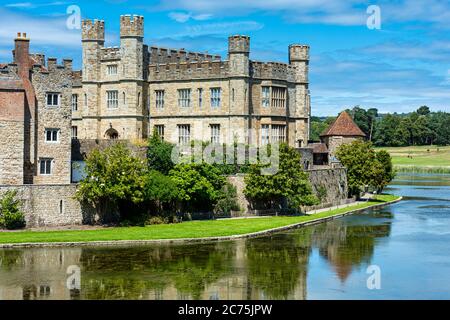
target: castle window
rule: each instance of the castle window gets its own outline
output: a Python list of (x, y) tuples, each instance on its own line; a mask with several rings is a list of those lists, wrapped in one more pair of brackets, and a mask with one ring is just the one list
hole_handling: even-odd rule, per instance
[(164, 90), (155, 90), (155, 94), (156, 108), (160, 109), (164, 108)]
[(126, 105), (126, 95), (124, 91), (122, 94), (123, 101), (123, 105)]
[(278, 142), (279, 143), (284, 142), (286, 139), (286, 126), (284, 125), (272, 125), (272, 142), (274, 143)]
[(233, 87), (232, 92), (232, 102), (236, 101), (235, 100), (235, 90)]
[(265, 145), (269, 144), (269, 140), (270, 138), (269, 134), (270, 130), (270, 126), (266, 124), (262, 124), (264, 125), (261, 125), (261, 145)]
[(47, 107), (59, 107), (60, 103), (60, 94), (58, 93), (47, 93)]
[(266, 86), (263, 86), (262, 89), (262, 107), (269, 107), (270, 105), (270, 87)]
[(77, 135), (78, 131), (78, 127), (76, 126), (72, 126), (71, 130), (72, 134), (72, 139), (76, 139), (78, 138)]
[(211, 129), (211, 143), (218, 144), (220, 143), (220, 124), (212, 124), (210, 125)]
[(117, 73), (118, 69), (116, 64), (112, 65), (108, 65), (107, 67), (107, 71), (108, 75), (117, 75)]
[(52, 167), (53, 159), (49, 158), (42, 158), (39, 160), (40, 168), (40, 174), (43, 175), (51, 175), (52, 171)]
[(107, 108), (113, 109), (118, 108), (118, 91), (114, 90), (112, 91), (107, 91)]
[(154, 130), (156, 133), (161, 139), (162, 140), (164, 140), (164, 132), (165, 126), (163, 125), (155, 125), (154, 128)]
[(203, 96), (203, 90), (202, 88), (198, 88), (198, 102), (199, 108), (202, 108)]
[(78, 94), (72, 94), (71, 101), (72, 112), (73, 111), (77, 111), (78, 109)]
[(216, 108), (220, 107), (221, 103), (221, 89), (219, 88), (211, 88), (211, 106), (212, 108)]
[(86, 92), (84, 95), (84, 105), (87, 106), (88, 104), (88, 100)]
[(64, 213), (64, 204), (63, 200), (60, 200), (59, 205), (59, 213), (62, 214)]
[(189, 124), (183, 124), (177, 126), (178, 128), (179, 144), (184, 145), (188, 144), (190, 141), (190, 135), (191, 129)]
[(190, 107), (190, 101), (191, 89), (179, 89), (178, 92), (178, 103), (179, 107)]
[(58, 142), (59, 138), (59, 129), (45, 129), (45, 141), (48, 142)]
[(272, 87), (272, 107), (279, 108), (285, 108), (286, 94), (286, 88), (278, 87)]

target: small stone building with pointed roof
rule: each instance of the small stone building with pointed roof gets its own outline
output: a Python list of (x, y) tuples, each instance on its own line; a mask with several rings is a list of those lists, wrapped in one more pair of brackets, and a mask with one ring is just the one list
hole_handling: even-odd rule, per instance
[(325, 145), (328, 150), (330, 161), (334, 158), (336, 151), (338, 147), (344, 144), (350, 143), (358, 139), (362, 139), (367, 138), (365, 134), (357, 125), (353, 120), (351, 116), (345, 111), (342, 111), (338, 116), (334, 122), (321, 134), (321, 142)]

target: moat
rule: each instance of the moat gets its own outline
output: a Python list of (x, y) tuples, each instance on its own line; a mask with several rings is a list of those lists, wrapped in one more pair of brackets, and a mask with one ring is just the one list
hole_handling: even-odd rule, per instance
[[(385, 191), (406, 197), (401, 202), (378, 209), (369, 209), (364, 212), (323, 224), (259, 238), (217, 243), (174, 245), (160, 245), (117, 248), (52, 248), (0, 250), (0, 299), (259, 299), (450, 299), (450, 253), (448, 246), (450, 239), (450, 175), (402, 174)], [(370, 275), (366, 272), (370, 265), (379, 266), (381, 273), (381, 289), (367, 289), (367, 280)], [(67, 286), (68, 270), (72, 270), (80, 269), (80, 288), (69, 290)]]

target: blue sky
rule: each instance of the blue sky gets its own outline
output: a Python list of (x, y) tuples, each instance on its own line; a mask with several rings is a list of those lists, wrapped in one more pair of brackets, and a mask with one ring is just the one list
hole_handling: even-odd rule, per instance
[[(343, 1), (327, 0), (250, 0), (246, 1), (180, 0), (131, 1), (119, 0), (87, 1), (54, 1), (0, 0), (0, 62), (10, 62), (14, 36), (18, 32), (27, 32), (31, 40), (32, 51), (60, 58), (73, 57), (75, 67), (80, 69), (81, 51), (80, 31), (66, 28), (67, 8), (71, 5), (79, 5), (82, 17), (104, 19), (106, 24), (106, 45), (111, 46), (119, 45), (119, 15), (124, 14), (137, 14), (145, 16), (145, 40), (147, 44), (217, 53), (226, 58), (227, 36), (231, 34), (245, 34), (251, 36), (251, 59), (287, 62), (287, 46), (292, 43), (308, 44), (311, 48), (310, 85), (313, 115), (335, 115), (342, 109), (356, 105), (378, 108), (381, 112), (406, 112), (414, 110), (421, 105), (427, 105), (433, 110), (450, 111), (450, 2), (446, 0)], [(381, 15), (381, 29), (369, 29), (366, 24), (368, 17), (367, 9), (369, 5), (378, 5)]]

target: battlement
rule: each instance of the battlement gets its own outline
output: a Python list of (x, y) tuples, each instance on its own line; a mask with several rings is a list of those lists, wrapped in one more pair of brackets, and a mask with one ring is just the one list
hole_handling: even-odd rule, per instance
[(144, 17), (142, 16), (136, 15), (130, 16), (132, 15), (121, 15), (120, 20), (120, 37), (144, 37)]
[(213, 55), (205, 53), (186, 51), (183, 49), (172, 49), (152, 46), (149, 50), (150, 56), (150, 64), (160, 64), (175, 63), (192, 62), (215, 61), (221, 61), (221, 55)]
[(105, 38), (105, 25), (103, 20), (93, 20), (87, 19), (82, 21), (82, 41), (97, 41), (104, 42)]
[(43, 66), (45, 65), (45, 56), (46, 55), (37, 53), (33, 53), (29, 55), (32, 60), (37, 64), (39, 64)]
[(228, 38), (228, 52), (231, 53), (249, 53), (250, 51), (250, 38), (249, 36), (241, 35), (233, 35)]
[(293, 44), (289, 46), (289, 60), (290, 64), (291, 62), (308, 61), (309, 59), (309, 45)]
[(33, 64), (33, 71), (35, 72), (48, 73), (52, 72), (56, 70), (64, 70), (70, 72), (72, 72), (72, 59), (64, 59), (62, 60), (62, 64), (58, 65), (57, 62), (57, 58), (51, 57), (50, 56), (47, 60), (46, 65), (41, 63), (37, 62)]
[(121, 56), (120, 55), (120, 48), (118, 47), (107, 47), (101, 49), (101, 59), (104, 60), (120, 60)]
[(196, 79), (208, 79), (223, 78), (229, 76), (229, 66), (228, 61), (210, 61), (184, 62), (178, 63), (178, 62), (163, 64), (153, 64), (149, 66), (149, 78), (153, 81), (189, 80)]
[(285, 80), (286, 81), (293, 82), (295, 79), (296, 68), (288, 64), (276, 62), (267, 62), (267, 63), (256, 61), (251, 61), (251, 67), (252, 77), (256, 78), (265, 79)]

